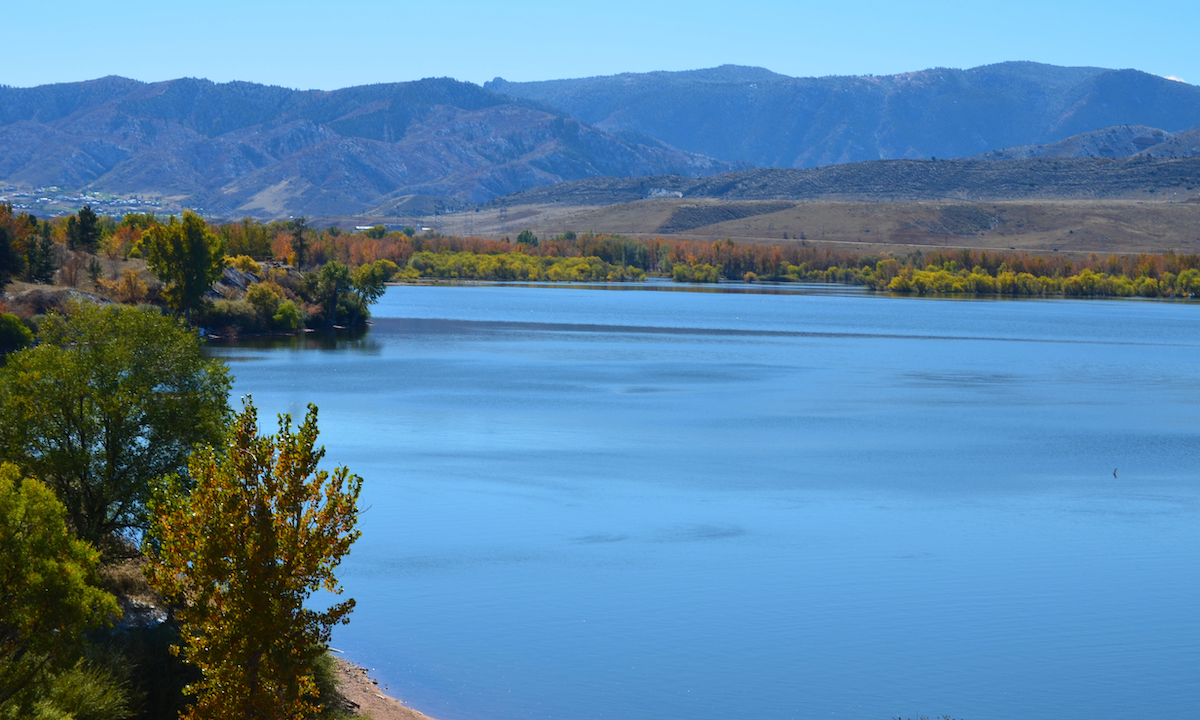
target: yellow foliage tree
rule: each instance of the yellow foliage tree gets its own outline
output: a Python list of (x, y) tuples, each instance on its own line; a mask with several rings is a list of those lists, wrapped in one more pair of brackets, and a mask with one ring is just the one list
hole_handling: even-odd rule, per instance
[(202, 673), (202, 680), (188, 690), (197, 698), (185, 717), (191, 720), (300, 719), (316, 712), (313, 665), (326, 648), (333, 624), (346, 623), (355, 601), (345, 600), (321, 612), (304, 607), (305, 598), (320, 587), (338, 595), (342, 592), (333, 572), (357, 538), (357, 500), (363, 481), (341, 466), (331, 473), (316, 469), (325, 449), (313, 447), (318, 433), (316, 408), (310, 404), (304, 423), (293, 433), (290, 415), (280, 415), (278, 435), (259, 437), (256, 410), (248, 398), (234, 423), (224, 453), (206, 449), (193, 455), (189, 471), (197, 483), (192, 493), (166, 492), (158, 502), (152, 535), (158, 548), (148, 574), (152, 585), (181, 606), (182, 652)]

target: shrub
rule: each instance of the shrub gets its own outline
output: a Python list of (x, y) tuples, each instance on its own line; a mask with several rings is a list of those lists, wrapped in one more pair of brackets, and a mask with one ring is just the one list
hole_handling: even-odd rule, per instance
[(247, 290), (245, 300), (255, 308), (260, 318), (271, 318), (275, 313), (276, 309), (284, 297), (283, 289), (271, 282), (253, 283)]
[(33, 344), (33, 333), (18, 316), (10, 313), (2, 313), (0, 317), (0, 356), (19, 350)]
[(250, 273), (256, 275), (261, 275), (262, 271), (260, 265), (252, 258), (246, 255), (239, 255), (227, 259), (229, 266), (233, 267), (243, 272)]
[(292, 300), (285, 300), (278, 305), (272, 319), (273, 326), (279, 330), (292, 331), (299, 329), (304, 323), (304, 319), (300, 310)]
[(143, 301), (148, 295), (148, 286), (137, 271), (132, 269), (126, 269), (118, 281), (113, 282), (101, 280), (100, 285), (114, 296), (120, 303), (137, 304)]
[(255, 307), (244, 301), (216, 300), (204, 308), (198, 316), (198, 324), (203, 327), (211, 329), (234, 333), (243, 332), (256, 332), (264, 329)]

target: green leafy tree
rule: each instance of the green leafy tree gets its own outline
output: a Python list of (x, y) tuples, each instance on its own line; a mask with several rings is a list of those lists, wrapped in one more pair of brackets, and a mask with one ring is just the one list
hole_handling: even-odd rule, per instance
[(90, 205), (85, 205), (76, 215), (68, 217), (66, 229), (67, 242), (70, 249), (92, 253), (96, 252), (100, 242), (102, 233), (100, 219), (92, 209)]
[(337, 324), (338, 320), (349, 316), (353, 309), (348, 306), (347, 294), (352, 286), (351, 272), (347, 266), (337, 261), (330, 261), (319, 269), (305, 274), (303, 289), (308, 300), (323, 309), (325, 325), (330, 326)]
[(304, 320), (302, 312), (292, 300), (283, 300), (277, 307), (271, 321), (274, 327), (281, 330), (292, 331), (299, 329), (303, 324)]
[(144, 231), (154, 226), (160, 224), (153, 213), (143, 213), (131, 212), (123, 215), (119, 226)]
[(304, 423), (293, 432), (290, 415), (280, 415), (278, 435), (259, 436), (255, 407), (247, 397), (222, 453), (206, 448), (193, 455), (189, 469), (197, 484), (190, 494), (167, 492), (155, 506), (153, 534), (159, 548), (148, 574), (152, 585), (179, 605), (183, 655), (202, 671), (202, 679), (188, 689), (197, 699), (185, 717), (191, 720), (296, 719), (312, 716), (318, 692), (313, 673), (327, 645), (333, 625), (347, 622), (355, 601), (347, 600), (320, 611), (305, 607), (305, 600), (319, 588), (338, 595), (342, 592), (333, 572), (357, 538), (357, 500), (363, 481), (341, 466), (331, 473), (317, 469), (325, 449), (314, 447), (318, 433), (316, 408), (310, 404)]
[(35, 479), (22, 479), (17, 465), (0, 463), (0, 716), (32, 716), (32, 707), (53, 685), (54, 674), (75, 667), (81, 638), (87, 630), (107, 625), (120, 611), (113, 596), (95, 587), (98, 553), (86, 543), (73, 537), (66, 526), (65, 510), (49, 489)]
[(190, 319), (193, 311), (201, 307), (205, 294), (221, 276), (226, 265), (225, 244), (220, 238), (212, 233), (203, 219), (192, 211), (184, 211), (182, 221), (172, 216), (166, 225), (155, 225), (148, 228), (143, 236), (142, 244), (146, 252), (149, 269), (166, 285), (163, 295), (170, 307)]
[(520, 232), (517, 237), (517, 244), (536, 246), (540, 243), (538, 239), (531, 230), (525, 229)]
[(386, 290), (386, 283), (398, 270), (398, 265), (386, 259), (363, 265), (354, 270), (350, 278), (350, 289), (354, 295), (349, 323), (352, 327), (358, 325), (360, 318), (365, 321), (369, 306), (377, 302)]
[(66, 315), (51, 314), (40, 326), (42, 344), (11, 354), (0, 372), (0, 459), (11, 461), (52, 488), (66, 507), (69, 525), (80, 537), (115, 553), (121, 550), (120, 536), (148, 527), (146, 504), (158, 478), (185, 471), (187, 457), (197, 446), (220, 442), (230, 412), (226, 403), (231, 381), (224, 363), (202, 358), (199, 338), (182, 323), (151, 308), (109, 307), (75, 304)]

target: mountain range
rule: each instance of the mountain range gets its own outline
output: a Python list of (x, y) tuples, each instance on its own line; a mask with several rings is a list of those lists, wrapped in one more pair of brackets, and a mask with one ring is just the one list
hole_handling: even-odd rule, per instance
[(514, 84), (497, 78), (484, 87), (511, 96), (546, 102), (602, 130), (649, 135), (673, 146), (723, 160), (746, 162), (759, 167), (803, 168), (871, 160), (967, 157), (1011, 147), (1053, 143), (1077, 134), (1120, 125), (1143, 125), (1173, 133), (1200, 126), (1200, 87), (1137, 71), (1010, 62), (962, 70), (940, 68), (888, 76), (793, 78), (758, 68), (731, 66), (684, 72), (661, 72)]
[[(938, 69), (888, 76), (793, 78), (762, 69), (733, 66), (677, 73), (662, 72), (528, 83), (493, 80), (483, 87), (446, 78), (355, 87), (332, 91), (302, 91), (242, 82), (219, 84), (192, 78), (149, 84), (117, 77), (29, 88), (0, 87), (0, 184), (159, 197), (170, 207), (198, 207), (213, 215), (257, 217), (424, 214), (482, 203), (516, 192), (587, 178), (665, 176), (696, 179), (759, 168), (811, 168), (884, 159), (974, 158), (983, 163), (1026, 159), (1143, 156), (1162, 158), (1199, 156), (1200, 88), (1137, 71), (1063, 67), (1017, 62), (964, 70)], [(885, 186), (888, 171), (855, 187)]]
[(605, 175), (628, 176), (661, 173), (701, 175), (747, 167), (677, 150), (650, 138), (624, 139), (596, 129), (542, 103), (502, 96), (472, 84), (443, 79), (349, 88), (330, 92), (293, 90), (241, 82), (221, 84), (191, 78), (151, 84), (110, 76), (95, 81), (28, 88), (0, 88), (0, 179), (15, 185), (63, 187), (124, 195), (149, 195), (219, 214), (267, 216), (373, 213), (395, 214), (396, 206), (426, 195), (460, 202), (478, 202), (521, 189), (584, 177)]

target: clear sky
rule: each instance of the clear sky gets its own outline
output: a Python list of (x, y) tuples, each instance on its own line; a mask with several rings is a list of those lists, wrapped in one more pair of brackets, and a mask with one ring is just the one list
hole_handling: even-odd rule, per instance
[(1159, 3), (960, 0), (782, 2), (759, 0), (712, 2), (704, 0), (608, 0), (603, 2), (436, 0), (419, 3), (382, 0), (343, 0), (339, 2), (238, 0), (100, 2), (72, 0), (44, 3), (6, 2), (4, 42), (0, 47), (0, 84), (22, 86), (83, 80), (113, 74), (149, 81), (189, 76), (222, 81), (244, 80), (309, 89), (447, 76), (478, 83), (499, 76), (512, 80), (533, 80), (659, 70), (687, 70), (729, 63), (760, 66), (794, 76), (889, 74), (938, 66), (963, 68), (1009, 60), (1136, 69), (1200, 84), (1200, 1), (1168, 0)]

